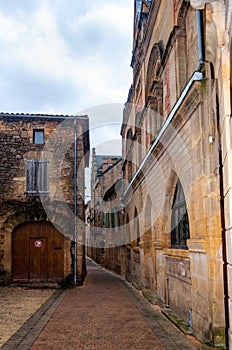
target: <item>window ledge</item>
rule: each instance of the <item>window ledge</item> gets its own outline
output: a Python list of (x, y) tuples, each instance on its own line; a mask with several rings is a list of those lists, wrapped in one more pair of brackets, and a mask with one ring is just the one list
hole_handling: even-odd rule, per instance
[(36, 197), (34, 196), (41, 197), (48, 197), (50, 194), (50, 192), (25, 192), (23, 193), (27, 196), (32, 196)]
[(164, 251), (165, 255), (178, 258), (187, 258), (185, 259), (189, 258), (189, 252), (188, 250), (180, 249), (169, 248), (165, 248)]

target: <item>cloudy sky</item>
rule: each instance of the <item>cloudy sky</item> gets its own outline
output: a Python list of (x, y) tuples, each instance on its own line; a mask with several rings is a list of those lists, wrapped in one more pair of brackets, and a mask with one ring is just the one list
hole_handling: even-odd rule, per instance
[(125, 103), (132, 78), (132, 72), (130, 65), (132, 46), (133, 16), (133, 0), (9, 0), (0, 0), (0, 92), (0, 110), (4, 112), (42, 113), (57, 114), (74, 114), (97, 105), (115, 103)]

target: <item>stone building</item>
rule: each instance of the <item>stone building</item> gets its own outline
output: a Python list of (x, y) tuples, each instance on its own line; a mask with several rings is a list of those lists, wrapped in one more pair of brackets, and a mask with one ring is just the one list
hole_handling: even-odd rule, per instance
[(91, 222), (90, 228), (91, 232), (91, 238), (90, 242), (91, 248), (91, 257), (97, 262), (113, 270), (121, 272), (120, 259), (117, 258), (119, 251), (115, 252), (114, 247), (121, 246), (120, 225), (120, 221), (122, 222), (120, 203), (122, 191), (121, 181), (122, 175), (122, 160), (121, 156), (109, 155), (97, 155), (94, 148), (92, 152), (91, 192), (91, 213), (89, 222)]
[[(0, 113), (0, 139), (1, 143), (0, 156), (0, 278), (3, 283), (16, 282), (59, 282), (77, 270), (77, 282), (82, 282), (86, 273), (85, 266), (84, 227), (84, 172), (89, 160), (89, 149), (88, 116), (80, 116), (39, 115), (27, 114), (16, 114)], [(77, 261), (73, 261), (73, 253)], [(75, 241), (76, 245), (70, 242)]]
[(231, 324), (228, 323), (232, 308), (232, 243), (231, 236), (232, 204), (231, 125), (231, 22), (232, 8), (231, 1), (209, 1), (157, 0), (153, 1), (137, 0), (134, 3), (134, 35), (132, 60), (133, 80), (125, 107), (121, 132), (123, 140), (123, 161), (125, 165), (123, 202), (124, 206), (124, 228), (128, 243), (124, 247), (126, 259), (124, 264), (126, 277), (137, 287), (155, 294), (158, 303), (169, 308), (193, 328), (196, 335), (202, 340), (217, 346), (232, 346)]

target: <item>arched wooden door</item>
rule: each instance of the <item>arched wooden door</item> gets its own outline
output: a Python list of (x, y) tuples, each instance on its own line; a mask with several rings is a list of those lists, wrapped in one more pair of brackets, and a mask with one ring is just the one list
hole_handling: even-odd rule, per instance
[(12, 243), (12, 267), (13, 281), (24, 282), (57, 282), (63, 279), (64, 275), (64, 237), (50, 222), (27, 222), (15, 228), (13, 232)]

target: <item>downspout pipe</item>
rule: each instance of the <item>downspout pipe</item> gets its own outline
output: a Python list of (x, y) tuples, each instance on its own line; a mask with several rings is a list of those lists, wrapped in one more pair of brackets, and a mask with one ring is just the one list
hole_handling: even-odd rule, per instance
[(217, 128), (219, 141), (218, 145), (219, 159), (219, 176), (220, 194), (220, 198), (221, 220), (221, 226), (222, 248), (223, 269), (224, 289), (224, 305), (225, 311), (224, 309), (225, 315), (225, 333), (226, 349), (229, 349), (229, 330), (230, 326), (229, 297), (228, 283), (229, 279), (228, 276), (227, 247), (226, 236), (225, 213), (224, 192), (223, 169), (223, 161), (221, 144), (222, 142), (221, 138), (220, 123), (219, 105), (218, 96), (216, 96), (216, 102), (217, 124)]
[(76, 122), (77, 124), (76, 117), (74, 117), (74, 239), (73, 239), (75, 243), (74, 244), (74, 258), (73, 265), (74, 283), (73, 281), (75, 287), (76, 286), (77, 278), (77, 127)]
[(197, 26), (198, 44), (198, 56), (199, 64), (197, 70), (198, 71), (200, 72), (202, 70), (204, 63), (205, 59), (204, 54), (204, 39), (203, 20), (203, 12), (202, 10), (196, 9), (196, 22)]
[(122, 174), (121, 172), (122, 180), (121, 184), (122, 186), (122, 197), (120, 199), (120, 205), (123, 216), (125, 214), (124, 207), (123, 197), (124, 191), (124, 184), (125, 168), (125, 161), (123, 158), (122, 165)]

